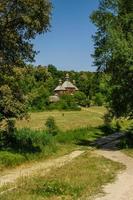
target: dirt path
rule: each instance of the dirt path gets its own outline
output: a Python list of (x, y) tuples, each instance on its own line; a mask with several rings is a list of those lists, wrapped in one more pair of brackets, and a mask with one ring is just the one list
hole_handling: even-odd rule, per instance
[(35, 174), (42, 171), (40, 170), (43, 170), (43, 173), (47, 173), (52, 168), (60, 167), (71, 161), (75, 158), (79, 156), (84, 153), (84, 151), (76, 150), (69, 154), (55, 159), (52, 159), (47, 161), (39, 162), (35, 162), (37, 163), (30, 165), (32, 166), (28, 166), (22, 167), (22, 166), (12, 170), (11, 169), (9, 173), (4, 175), (0, 177), (0, 187), (1, 187), (5, 184), (10, 183), (14, 183), (18, 178), (28, 176)]
[(107, 184), (104, 188), (105, 196), (100, 196), (95, 198), (95, 200), (133, 200), (133, 159), (127, 156), (121, 152), (119, 151), (113, 151), (101, 150), (97, 150), (96, 153), (114, 161), (120, 162), (126, 166), (126, 170), (118, 174), (117, 180), (113, 183)]

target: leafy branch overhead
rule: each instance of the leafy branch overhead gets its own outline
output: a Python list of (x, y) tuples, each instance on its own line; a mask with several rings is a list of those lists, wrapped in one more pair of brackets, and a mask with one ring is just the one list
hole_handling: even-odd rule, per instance
[(45, 32), (49, 30), (50, 25), (51, 13), (51, 3), (47, 0), (11, 0), (13, 1), (7, 0), (5, 0), (0, 3), (0, 42), (1, 40), (0, 47), (0, 57), (4, 64), (8, 64), (12, 65), (16, 64), (17, 66), (22, 64), (26, 61), (33, 61), (36, 52), (33, 49), (33, 45), (31, 41), (31, 39), (35, 38), (37, 34), (40, 34)]

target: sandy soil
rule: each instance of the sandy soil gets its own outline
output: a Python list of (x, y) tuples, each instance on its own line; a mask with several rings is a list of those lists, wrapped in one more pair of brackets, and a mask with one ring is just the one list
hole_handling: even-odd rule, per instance
[(116, 151), (98, 150), (100, 151), (96, 151), (96, 153), (114, 161), (120, 162), (126, 166), (126, 170), (118, 174), (116, 181), (113, 183), (108, 184), (105, 186), (104, 186), (103, 190), (105, 193), (105, 195), (103, 196), (98, 196), (95, 198), (93, 199), (98, 200), (133, 200), (133, 159), (127, 156), (121, 152), (120, 151)]
[(34, 164), (27, 166), (24, 167), (22, 166), (9, 171), (10, 172), (0, 177), (0, 187), (1, 187), (5, 184), (10, 183), (14, 183), (17, 179), (21, 177), (25, 177), (39, 173), (43, 170), (43, 174), (48, 172), (49, 171), (54, 168), (60, 167), (70, 162), (75, 158), (79, 156), (85, 152), (83, 151), (76, 150), (69, 154), (55, 159), (53, 159), (46, 161), (41, 162), (37, 162)]

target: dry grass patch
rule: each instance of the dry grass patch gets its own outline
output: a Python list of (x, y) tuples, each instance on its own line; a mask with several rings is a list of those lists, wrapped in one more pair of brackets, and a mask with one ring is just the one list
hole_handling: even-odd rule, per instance
[(21, 180), (16, 191), (5, 194), (1, 196), (1, 200), (29, 200), (55, 200), (59, 199), (70, 200), (85, 199), (85, 197), (91, 197), (97, 193), (102, 192), (102, 186), (107, 183), (113, 181), (118, 171), (124, 167), (120, 164), (96, 155), (92, 152), (88, 151), (83, 155), (79, 157), (72, 162), (62, 167), (50, 172), (46, 175), (43, 175), (43, 171), (38, 175), (36, 177), (25, 180)]
[(50, 111), (44, 112), (30, 113), (30, 118), (27, 120), (23, 120), (17, 121), (17, 128), (23, 128), (25, 127), (35, 129), (40, 129), (44, 128), (44, 124), (45, 124), (47, 118), (50, 116), (54, 117), (56, 121), (57, 125), (60, 129), (64, 131), (70, 129), (74, 129), (76, 128), (90, 126), (95, 127), (103, 124), (103, 117), (106, 110), (104, 107), (89, 107), (91, 108), (83, 109), (80, 111)]

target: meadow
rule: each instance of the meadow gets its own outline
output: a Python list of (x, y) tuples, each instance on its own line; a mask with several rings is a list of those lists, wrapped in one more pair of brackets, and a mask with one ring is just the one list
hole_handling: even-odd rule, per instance
[(103, 121), (103, 117), (106, 112), (106, 111), (105, 107), (104, 107), (92, 106), (94, 107), (85, 108), (80, 111), (53, 111), (37, 112), (29, 113), (29, 119), (19, 120), (16, 122), (17, 128), (25, 128), (23, 127), (34, 129), (44, 129), (45, 123), (47, 118), (50, 116), (54, 117), (55, 120), (57, 125), (62, 131), (74, 129), (78, 128), (89, 127), (97, 127), (103, 124), (104, 120)]
[[(14, 134), (12, 138), (8, 138), (14, 143), (10, 147), (4, 148), (0, 153), (0, 166), (1, 172), (6, 168), (13, 167), (22, 164), (22, 163), (41, 159), (45, 159), (52, 156), (58, 156), (64, 154), (73, 150), (81, 140), (93, 140), (104, 135), (103, 131), (99, 129), (99, 126), (103, 125), (104, 122), (103, 117), (106, 110), (104, 107), (91, 107), (89, 108), (83, 109), (80, 111), (70, 111), (62, 112), (56, 111), (44, 112), (40, 112), (30, 113), (30, 117), (28, 119), (20, 120), (16, 122), (17, 129)], [(58, 128), (57, 131), (57, 135), (53, 137), (51, 134), (47, 134), (45, 125), (46, 121), (49, 116), (55, 117), (54, 118)]]
[[(16, 184), (15, 182), (15, 191), (4, 193), (0, 196), (1, 200), (17, 200), (15, 199), (22, 200), (26, 199), (29, 200), (43, 200), (41, 199), (50, 200), (56, 200), (60, 199), (69, 200), (75, 200), (79, 198), (85, 199), (93, 196), (102, 191), (102, 186), (105, 184), (114, 180), (118, 171), (124, 168), (121, 164), (112, 161), (100, 156), (96, 155), (93, 149), (88, 148), (88, 144), (82, 144), (83, 141), (92, 141), (106, 134), (101, 127), (104, 125), (104, 115), (107, 110), (103, 107), (91, 107), (77, 111), (71, 111), (63, 112), (55, 111), (34, 113), (30, 113), (30, 118), (26, 120), (17, 121), (17, 127), (15, 135), (19, 145), (16, 149), (8, 149), (0, 152), (0, 163), (1, 175), (6, 173), (6, 169), (20, 165), (26, 163), (31, 165), (38, 160), (44, 161), (46, 158), (50, 159), (64, 155), (76, 149), (84, 149), (85, 153), (64, 166), (53, 170), (46, 174), (43, 174), (43, 170), (34, 177), (20, 178)], [(47, 134), (45, 124), (48, 117), (53, 116), (59, 131), (55, 136)], [(0, 191), (14, 187), (14, 185), (8, 185), (5, 187), (0, 189)]]

